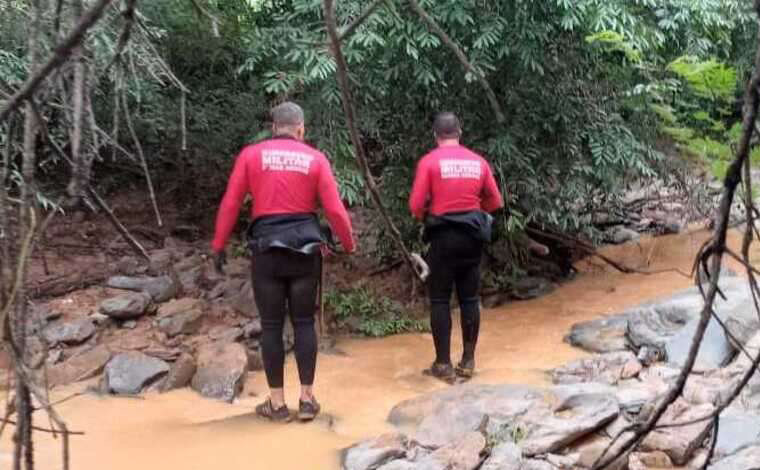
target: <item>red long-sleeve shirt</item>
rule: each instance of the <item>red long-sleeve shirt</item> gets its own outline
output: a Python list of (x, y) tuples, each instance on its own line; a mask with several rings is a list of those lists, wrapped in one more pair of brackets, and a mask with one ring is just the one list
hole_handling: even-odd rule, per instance
[(254, 220), (260, 216), (316, 212), (319, 201), (331, 226), (336, 233), (346, 251), (350, 252), (354, 250), (351, 221), (339, 195), (338, 188), (329, 161), (323, 153), (298, 140), (285, 137), (266, 140), (246, 147), (238, 155), (217, 215), (215, 236), (211, 248), (216, 252), (222, 251), (236, 223), (240, 207), (246, 195), (250, 193), (253, 201), (251, 215)]
[(491, 212), (503, 207), (503, 200), (489, 164), (484, 158), (461, 145), (444, 145), (437, 148), (424, 156), (418, 164), (409, 203), (410, 210), (417, 219), (423, 219), (426, 213), (438, 216), (448, 213), (480, 210)]

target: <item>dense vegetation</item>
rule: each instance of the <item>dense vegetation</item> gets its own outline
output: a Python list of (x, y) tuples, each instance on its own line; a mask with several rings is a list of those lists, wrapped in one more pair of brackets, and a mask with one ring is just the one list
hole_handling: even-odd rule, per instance
[[(385, 0), (343, 43), (358, 106), (361, 137), (384, 198), (408, 243), (419, 244), (418, 234), (404, 207), (415, 160), (432, 145), (430, 122), (435, 111), (449, 108), (463, 117), (466, 143), (488, 155), (509, 198), (511, 218), (500, 218), (501, 233), (517, 233), (527, 223), (544, 224), (563, 232), (589, 231), (592, 211), (614, 199), (631, 178), (667, 177), (668, 167), (656, 145), (661, 136), (671, 138), (695, 155), (707, 159), (717, 175), (721, 173), (739, 114), (737, 80), (747, 76), (755, 24), (750, 18), (749, 2), (740, 0), (563, 0), (535, 1), (427, 0), (419, 2), (462, 49), (493, 89), (507, 120), (500, 124), (479, 82), (404, 1)], [(168, 0), (138, 3), (130, 42), (113, 65), (126, 19), (119, 12), (134, 2), (117, 2), (81, 49), (87, 75), (81, 142), (75, 144), (67, 129), (72, 120), (76, 61), (63, 68), (40, 101), (50, 135), (65, 152), (82, 152), (85, 167), (94, 160), (94, 184), (108, 187), (142, 171), (141, 153), (156, 178), (181, 178), (178, 187), (193, 189), (210, 208), (217, 201), (234, 154), (244, 143), (267, 135), (267, 109), (282, 99), (295, 99), (308, 111), (308, 139), (332, 156), (346, 201), (353, 205), (368, 204), (364, 183), (355, 163), (335, 78), (335, 64), (327, 43), (320, 0)], [(23, 82), (30, 68), (27, 34), (35, 2), (4, 1), (0, 6), (0, 77), (7, 93)], [(43, 57), (63, 31), (75, 22), (81, 2), (42, 2), (40, 41)], [(57, 153), (40, 144), (38, 171), (49, 176), (38, 200), (52, 202), (64, 187), (57, 175), (69, 172)], [(12, 138), (7, 185), (12, 191), (19, 180), (22, 132), (9, 132), (5, 122), (2, 143)], [(350, 0), (338, 2), (339, 24), (348, 26), (370, 2)], [(393, 252), (389, 243), (380, 247), (383, 256)]]

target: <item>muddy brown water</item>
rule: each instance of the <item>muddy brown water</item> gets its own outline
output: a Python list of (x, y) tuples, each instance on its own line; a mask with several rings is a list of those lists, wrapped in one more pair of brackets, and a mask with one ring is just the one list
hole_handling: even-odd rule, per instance
[[(334, 470), (340, 467), (340, 450), (357, 441), (392, 429), (385, 421), (391, 406), (402, 400), (445, 386), (419, 373), (432, 359), (432, 341), (429, 335), (412, 334), (374, 340), (362, 339), (340, 339), (337, 346), (345, 355), (320, 355), (316, 388), (325, 416), (315, 423), (279, 425), (261, 421), (252, 416), (252, 408), (267, 394), (263, 373), (252, 374), (242, 398), (232, 405), (204, 400), (188, 389), (162, 395), (148, 395), (143, 399), (82, 396), (57, 406), (71, 429), (84, 431), (87, 435), (71, 437), (72, 468), (76, 470), (192, 470), (223, 469)], [(478, 374), (472, 381), (479, 383), (518, 383), (542, 386), (548, 384), (547, 370), (586, 354), (562, 342), (572, 324), (606, 315), (692, 285), (690, 280), (673, 271), (654, 275), (624, 275), (594, 262), (582, 262), (577, 278), (542, 298), (484, 311), (478, 355)], [(709, 234), (697, 230), (680, 235), (651, 239), (602, 250), (611, 258), (636, 268), (654, 270), (676, 268), (689, 273), (695, 253)], [(45, 434), (36, 434), (38, 469), (60, 468), (60, 442)], [(290, 405), (297, 403), (297, 377), (292, 357), (287, 364), (286, 390)], [(0, 463), (10, 462), (10, 434), (7, 430), (0, 446)], [(81, 384), (55, 391), (53, 399), (64, 397), (85, 387)], [(455, 358), (461, 343), (455, 331), (453, 346)], [(740, 234), (732, 232), (729, 242), (738, 247)], [(760, 260), (760, 252), (753, 252), (754, 260)], [(41, 416), (35, 424), (46, 426)]]

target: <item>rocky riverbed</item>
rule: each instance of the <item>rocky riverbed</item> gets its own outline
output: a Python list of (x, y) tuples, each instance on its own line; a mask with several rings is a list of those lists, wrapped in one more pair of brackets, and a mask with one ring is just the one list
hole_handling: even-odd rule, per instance
[[(554, 369), (551, 374), (554, 385), (545, 389), (515, 385), (459, 385), (401, 402), (391, 410), (388, 419), (400, 431), (360, 442), (344, 452), (344, 470), (450, 470), (574, 470), (589, 469), (617, 435), (630, 436), (629, 426), (646, 419), (676, 379), (686, 358), (702, 305), (702, 296), (695, 286), (662, 299), (646, 303), (627, 311), (574, 325), (566, 339), (573, 345), (597, 353)], [(657, 424), (665, 425), (649, 435), (635, 451), (624, 455), (608, 468), (636, 470), (671, 468), (703, 469), (713, 438), (716, 442), (713, 458), (707, 465), (708, 470), (754, 470), (760, 465), (760, 374), (756, 374), (739, 398), (721, 416), (716, 437), (710, 419), (674, 427), (667, 426), (701, 419), (725, 401), (751, 363), (744, 351), (755, 356), (760, 350), (760, 324), (746, 280), (726, 273), (720, 287), (726, 298), (716, 302), (716, 318), (709, 325), (693, 374), (689, 378), (682, 398), (677, 399)], [(725, 324), (729, 334), (720, 327), (718, 318)]]

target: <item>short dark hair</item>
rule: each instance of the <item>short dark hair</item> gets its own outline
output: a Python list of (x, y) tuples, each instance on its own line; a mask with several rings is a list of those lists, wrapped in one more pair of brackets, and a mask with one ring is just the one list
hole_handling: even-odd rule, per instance
[(437, 137), (446, 138), (459, 137), (461, 134), (461, 125), (457, 116), (451, 112), (441, 112), (436, 115), (433, 124), (433, 131)]
[(273, 122), (275, 126), (297, 126), (304, 123), (304, 114), (302, 108), (298, 105), (290, 101), (286, 101), (273, 108), (271, 112)]

